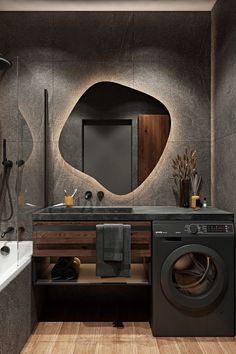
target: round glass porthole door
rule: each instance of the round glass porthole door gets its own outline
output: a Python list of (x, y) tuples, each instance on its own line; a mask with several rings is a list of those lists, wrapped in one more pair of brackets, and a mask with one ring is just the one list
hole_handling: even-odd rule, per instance
[(192, 311), (210, 308), (220, 299), (224, 292), (227, 285), (227, 277), (224, 263), (221, 257), (213, 250), (201, 245), (194, 244), (183, 246), (175, 250), (168, 256), (163, 264), (161, 272), (161, 281), (162, 289), (165, 295), (170, 302), (177, 307), (187, 310)]

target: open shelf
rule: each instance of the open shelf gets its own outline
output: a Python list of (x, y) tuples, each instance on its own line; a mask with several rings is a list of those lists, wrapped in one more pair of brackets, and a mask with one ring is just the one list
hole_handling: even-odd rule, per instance
[(110, 277), (102, 278), (96, 276), (96, 264), (81, 264), (78, 278), (75, 280), (68, 280), (70, 281), (62, 280), (51, 280), (51, 271), (54, 265), (55, 264), (50, 264), (42, 274), (42, 275), (38, 277), (35, 281), (36, 285), (86, 285), (99, 284), (131, 284), (148, 285), (149, 283), (146, 272), (145, 273), (145, 268), (143, 264), (131, 264), (131, 277)]

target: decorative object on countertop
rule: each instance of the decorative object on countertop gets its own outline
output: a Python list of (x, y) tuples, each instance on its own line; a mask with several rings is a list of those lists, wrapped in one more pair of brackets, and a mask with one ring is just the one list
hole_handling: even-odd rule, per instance
[(194, 209), (199, 209), (200, 207), (200, 198), (198, 194), (199, 194), (199, 190), (202, 178), (195, 172), (191, 177), (191, 182), (192, 190), (193, 194), (191, 198), (191, 207)]
[(72, 196), (66, 195), (68, 196), (64, 196), (64, 204), (68, 207), (75, 205), (74, 204), (74, 198)]
[(196, 163), (197, 161), (196, 150), (189, 150), (186, 148), (183, 156), (181, 157), (178, 153), (176, 159), (172, 159), (172, 168), (174, 169), (173, 176), (176, 187), (177, 185), (179, 198), (178, 205), (181, 207), (189, 207), (190, 191), (190, 184), (191, 178), (194, 174), (196, 171)]
[(64, 192), (64, 205), (70, 207), (74, 205), (75, 200), (79, 199), (78, 198), (78, 195), (75, 199), (75, 196), (78, 190), (79, 189), (75, 188), (72, 194), (73, 195), (69, 195), (65, 189)]
[(207, 201), (206, 196), (203, 201), (203, 207), (206, 208), (207, 206)]
[(191, 200), (191, 207), (194, 209), (200, 209), (200, 197), (197, 195), (192, 195)]

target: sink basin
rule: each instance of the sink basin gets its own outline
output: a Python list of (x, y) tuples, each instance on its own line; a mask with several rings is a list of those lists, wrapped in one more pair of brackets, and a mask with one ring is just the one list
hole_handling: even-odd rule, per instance
[(42, 210), (41, 213), (56, 213), (54, 214), (62, 213), (75, 213), (79, 214), (81, 213), (85, 214), (85, 213), (89, 214), (93, 213), (94, 214), (104, 214), (117, 213), (121, 213), (125, 214), (128, 213), (132, 213), (133, 209), (132, 207), (120, 206), (93, 206), (87, 207), (81, 206), (74, 206), (70, 207), (62, 206), (51, 206), (53, 207), (48, 207)]

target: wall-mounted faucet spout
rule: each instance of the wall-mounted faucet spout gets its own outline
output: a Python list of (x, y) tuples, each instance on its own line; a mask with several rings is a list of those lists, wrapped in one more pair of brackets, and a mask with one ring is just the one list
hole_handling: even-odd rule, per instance
[(4, 238), (6, 234), (10, 233), (14, 231), (14, 227), (8, 227), (5, 231), (1, 233), (1, 238)]
[(92, 197), (92, 192), (91, 191), (87, 191), (85, 194), (85, 198), (86, 200), (90, 200)]
[(102, 191), (98, 191), (97, 194), (98, 200), (101, 201), (103, 200), (104, 196), (104, 192)]

